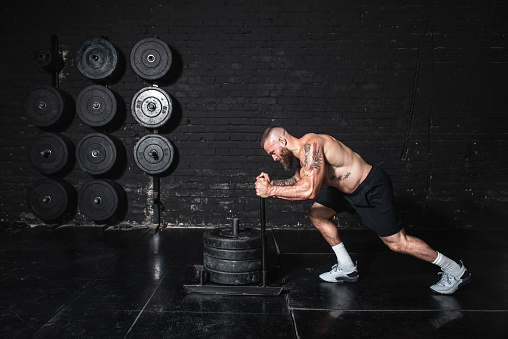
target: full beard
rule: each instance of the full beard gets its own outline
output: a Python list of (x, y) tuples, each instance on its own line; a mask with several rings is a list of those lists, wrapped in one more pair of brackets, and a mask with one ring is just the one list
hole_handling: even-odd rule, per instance
[(294, 156), (292, 152), (291, 152), (286, 148), (284, 149), (282, 149), (279, 162), (283, 165), (285, 170), (287, 171), (291, 170), (293, 164)]

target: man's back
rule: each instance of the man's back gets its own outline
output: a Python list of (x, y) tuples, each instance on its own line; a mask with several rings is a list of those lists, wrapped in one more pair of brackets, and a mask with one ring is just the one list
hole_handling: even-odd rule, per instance
[[(299, 141), (301, 148), (305, 152), (311, 152), (319, 154), (323, 157), (325, 168), (323, 182), (340, 190), (346, 193), (352, 193), (367, 176), (372, 166), (365, 162), (361, 156), (356, 153), (339, 141), (329, 135), (309, 133), (303, 136)], [(302, 171), (305, 170), (305, 154), (301, 154), (299, 158), (302, 167)], [(305, 174), (301, 172), (301, 177)]]

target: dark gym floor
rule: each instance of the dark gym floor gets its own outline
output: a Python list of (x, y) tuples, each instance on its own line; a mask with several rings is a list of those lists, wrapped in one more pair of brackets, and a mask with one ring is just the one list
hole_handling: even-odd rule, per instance
[(0, 338), (243, 338), (482, 338), (508, 338), (508, 232), (504, 230), (480, 231), (472, 230), (410, 231), (450, 257), (463, 260), (473, 276), (473, 282), (451, 296), (442, 296), (431, 293), (428, 287), (439, 279), (437, 267), (410, 257), (390, 252), (371, 231), (342, 231), (341, 235), (354, 260), (358, 262), (360, 281), (354, 284), (332, 284), (319, 281), (318, 274), (329, 270), (336, 258), (317, 231), (268, 230), (269, 246), (269, 285), (283, 285), (285, 292), (279, 296), (238, 296), (186, 294), (182, 286), (186, 283), (195, 283), (193, 265), (202, 263), (202, 229), (166, 229), (156, 234), (146, 229), (125, 231), (80, 227), (62, 227), (52, 230), (43, 226), (19, 231), (0, 231)]

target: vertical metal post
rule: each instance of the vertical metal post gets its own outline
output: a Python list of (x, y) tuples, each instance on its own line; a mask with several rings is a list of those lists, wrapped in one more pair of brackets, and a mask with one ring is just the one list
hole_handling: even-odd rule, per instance
[(233, 221), (233, 237), (238, 237), (239, 231), (239, 218), (234, 218)]
[(154, 175), (153, 177), (152, 175), (153, 181), (153, 196), (152, 200), (153, 214), (153, 223), (157, 225), (158, 228), (160, 225), (160, 178), (158, 175)]
[(262, 286), (266, 288), (267, 272), (266, 262), (267, 260), (266, 240), (265, 231), (266, 227), (265, 218), (265, 198), (260, 198), (260, 212), (261, 226), (262, 248)]
[[(154, 201), (153, 205), (153, 209), (154, 215), (153, 213), (154, 222), (157, 226), (156, 229), (157, 231), (160, 227), (160, 222), (161, 200), (161, 179), (159, 175), (154, 175), (152, 176), (153, 180), (153, 195), (154, 193), (153, 201)], [(158, 135), (158, 129), (154, 129), (153, 133)]]
[[(58, 36), (54, 35), (51, 35), (51, 50), (53, 54), (53, 57), (56, 58), (58, 57)], [(53, 69), (52, 74), (52, 83), (53, 87), (58, 88), (59, 88), (59, 72)]]

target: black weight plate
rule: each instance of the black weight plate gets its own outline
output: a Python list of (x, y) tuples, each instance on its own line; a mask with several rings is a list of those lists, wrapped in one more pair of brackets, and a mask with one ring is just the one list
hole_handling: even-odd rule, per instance
[(51, 50), (38, 50), (34, 52), (34, 60), (35, 64), (41, 67), (46, 67), (52, 64), (53, 59), (53, 54)]
[(41, 49), (34, 52), (33, 58), (35, 64), (50, 72), (55, 71), (59, 71), (63, 68), (64, 64), (62, 57), (58, 53), (54, 53), (53, 51), (45, 49)]
[(28, 191), (28, 205), (31, 211), (40, 219), (50, 221), (59, 219), (67, 212), (75, 199), (75, 191), (72, 185), (62, 179), (43, 179), (33, 184)]
[(137, 142), (134, 148), (134, 156), (137, 166), (148, 174), (161, 174), (169, 168), (173, 160), (174, 154), (174, 149), (169, 140), (162, 136), (155, 134), (151, 134), (143, 137)]
[(74, 147), (71, 141), (65, 136), (52, 133), (42, 133), (33, 139), (30, 149), (30, 159), (34, 167), (40, 172), (47, 175), (57, 173), (66, 167), (71, 166), (74, 158)]
[(243, 260), (254, 259), (258, 258), (262, 256), (262, 248), (256, 248), (240, 250), (232, 249), (223, 249), (206, 246), (204, 246), (204, 254), (208, 255), (208, 256), (220, 259), (233, 260)]
[(237, 272), (233, 273), (229, 272), (222, 272), (214, 270), (207, 269), (208, 276), (210, 281), (215, 283), (229, 285), (243, 285), (257, 283), (261, 282), (262, 276), (262, 271), (244, 272)]
[(115, 215), (119, 209), (124, 203), (124, 192), (122, 187), (114, 181), (105, 179), (101, 180), (98, 179), (87, 182), (81, 188), (78, 195), (78, 203), (81, 213), (87, 218), (94, 221), (104, 221), (109, 219)]
[(100, 38), (91, 38), (84, 41), (76, 51), (76, 63), (79, 70), (83, 75), (90, 79), (97, 80), (102, 80), (111, 76), (116, 70), (118, 62), (118, 54), (114, 46), (107, 40)]
[(242, 260), (228, 260), (215, 258), (208, 255), (204, 253), (204, 262), (203, 264), (204, 268), (221, 272), (229, 272), (233, 273), (238, 272), (250, 272), (262, 269), (262, 260), (261, 258)]
[(172, 62), (172, 54), (168, 45), (163, 41), (157, 38), (145, 38), (147, 39), (140, 40), (133, 48), (130, 55), (131, 65), (134, 71), (142, 78), (148, 80), (157, 80), (162, 78), (168, 74), (171, 68)]
[(48, 127), (56, 125), (64, 119), (66, 114), (69, 114), (69, 104), (65, 93), (59, 89), (49, 86), (41, 86), (30, 91), (25, 95), (23, 104), (27, 119), (35, 125), (42, 127)]
[(165, 124), (171, 117), (173, 106), (171, 97), (163, 90), (157, 87), (145, 87), (137, 92), (134, 96), (131, 103), (131, 111), (134, 117), (140, 125), (150, 128), (156, 128)]
[(231, 228), (219, 228), (211, 230), (205, 231), (203, 235), (203, 242), (205, 246), (224, 249), (249, 249), (261, 247), (261, 234), (259, 230), (247, 228), (240, 229), (237, 237), (233, 237), (233, 233)]
[(94, 85), (87, 87), (80, 92), (76, 101), (76, 107), (78, 115), (83, 122), (90, 126), (96, 127), (105, 126), (113, 120), (117, 111), (118, 104), (114, 93), (106, 87), (99, 85)]
[(113, 138), (103, 134), (97, 133), (92, 133), (82, 138), (78, 143), (76, 149), (76, 156), (79, 166), (85, 171), (94, 175), (103, 174), (111, 170), (115, 165), (117, 158), (117, 143)]

